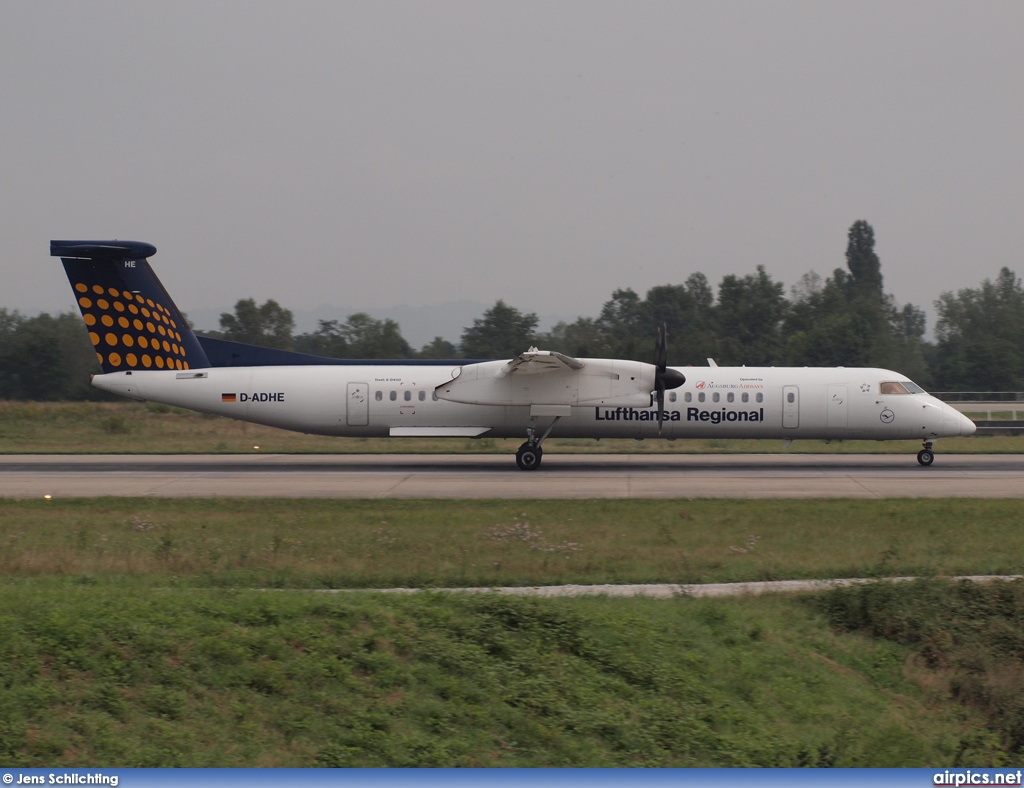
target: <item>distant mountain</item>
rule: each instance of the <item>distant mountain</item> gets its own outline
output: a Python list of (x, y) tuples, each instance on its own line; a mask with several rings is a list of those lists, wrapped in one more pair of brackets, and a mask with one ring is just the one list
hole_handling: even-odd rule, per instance
[[(349, 315), (359, 312), (364, 312), (377, 319), (391, 319), (399, 324), (403, 336), (416, 350), (439, 336), (457, 345), (464, 330), (493, 305), (467, 300), (424, 306), (397, 305), (399, 306), (364, 308), (323, 305), (311, 310), (292, 310), (296, 325), (295, 334), (314, 332), (320, 320), (337, 320), (342, 323)], [(214, 330), (219, 329), (219, 319), (222, 312), (233, 312), (233, 307), (217, 308), (199, 308), (183, 309), (190, 320), (197, 329)], [(574, 321), (576, 316), (549, 315), (538, 315), (539, 321), (538, 331), (546, 331), (561, 320), (568, 322)]]

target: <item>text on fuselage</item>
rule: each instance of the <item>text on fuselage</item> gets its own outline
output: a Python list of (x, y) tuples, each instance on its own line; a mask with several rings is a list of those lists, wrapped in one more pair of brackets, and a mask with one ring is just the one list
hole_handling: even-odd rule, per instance
[[(237, 396), (237, 402), (285, 402), (285, 392), (256, 392), (250, 393), (244, 392), (240, 392)], [(224, 401), (236, 401), (225, 397)]]

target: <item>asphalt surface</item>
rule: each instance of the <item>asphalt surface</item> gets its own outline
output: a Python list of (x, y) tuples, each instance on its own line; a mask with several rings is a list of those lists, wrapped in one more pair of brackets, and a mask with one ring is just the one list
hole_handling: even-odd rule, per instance
[(185, 497), (448, 498), (558, 499), (563, 498), (796, 498), (1007, 497), (1024, 499), (1024, 455), (938, 455), (932, 467), (919, 467), (914, 455), (545, 455), (541, 469), (530, 472), (518, 471), (512, 455), (253, 455), (0, 455), (0, 497), (83, 497), (106, 496)]
[[(429, 589), (430, 592), (459, 593), (489, 593), (511, 596), (546, 597), (568, 597), (591, 596), (667, 598), (690, 597), (696, 598), (757, 596), (765, 594), (805, 593), (829, 590), (833, 588), (884, 582), (896, 583), (914, 581), (915, 577), (855, 578), (820, 580), (802, 580), (693, 584), (611, 584), (581, 585), (437, 588)], [(975, 575), (952, 577), (953, 581), (968, 581), (982, 584), (1018, 580), (1022, 575)], [(327, 593), (386, 593), (409, 594), (422, 592), (428, 589), (406, 588), (388, 588), (384, 589), (333, 589), (322, 592)]]

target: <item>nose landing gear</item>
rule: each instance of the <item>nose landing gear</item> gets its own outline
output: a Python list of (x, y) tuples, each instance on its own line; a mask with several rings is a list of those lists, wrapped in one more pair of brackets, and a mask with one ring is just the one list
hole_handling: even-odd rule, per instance
[(923, 466), (930, 466), (934, 460), (934, 453), (932, 449), (932, 441), (924, 441), (924, 447), (917, 455), (918, 462)]

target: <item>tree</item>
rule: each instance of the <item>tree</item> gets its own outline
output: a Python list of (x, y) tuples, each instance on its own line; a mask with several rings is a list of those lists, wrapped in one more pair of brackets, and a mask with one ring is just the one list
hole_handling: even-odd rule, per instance
[(743, 277), (728, 275), (724, 277), (720, 286), (716, 314), (720, 338), (720, 363), (768, 366), (782, 363), (786, 341), (783, 335), (783, 323), (788, 311), (788, 303), (784, 296), (784, 285), (772, 280), (760, 264), (756, 274)]
[(318, 320), (318, 328), (315, 332), (298, 335), (294, 340), (294, 349), (299, 352), (334, 358), (349, 358), (349, 352), (348, 345), (338, 320)]
[(269, 299), (259, 307), (252, 298), (239, 300), (235, 305), (234, 313), (221, 313), (220, 324), (224, 339), (250, 344), (282, 349), (291, 349), (293, 342), (294, 319), (291, 311), (282, 307), (274, 299)]
[(594, 319), (581, 317), (572, 323), (560, 321), (548, 333), (537, 335), (535, 344), (542, 349), (561, 352), (571, 356), (581, 358), (606, 357), (611, 354), (607, 351), (607, 339)]
[(364, 313), (354, 313), (342, 325), (336, 320), (320, 320), (317, 331), (310, 334), (303, 334), (295, 338), (295, 349), (301, 352), (337, 358), (374, 359), (387, 359), (408, 358), (413, 355), (412, 348), (401, 335), (399, 324), (392, 320), (377, 320)]
[(705, 276), (698, 272), (690, 275), (684, 284), (653, 286), (642, 300), (632, 289), (615, 290), (611, 300), (605, 303), (595, 324), (603, 339), (603, 355), (647, 362), (652, 361), (657, 326), (666, 324), (669, 340), (668, 364), (703, 363), (707, 357), (716, 355), (718, 345), (715, 324), (713, 291)]
[(436, 336), (431, 343), (424, 345), (418, 354), (419, 358), (426, 359), (454, 359), (458, 357), (458, 349), (454, 344), (444, 339), (440, 336)]
[(1024, 391), (1024, 289), (1013, 271), (1004, 266), (994, 282), (986, 278), (978, 289), (962, 289), (956, 295), (945, 291), (935, 303), (938, 314), (935, 370), (936, 382), (941, 390), (975, 390), (982, 391), (1005, 390)]
[(110, 398), (90, 385), (90, 376), (102, 372), (80, 315), (72, 313), (59, 314), (55, 317), (45, 313), (28, 319), (18, 313), (0, 309), (0, 398), (36, 400), (105, 399)]
[(645, 303), (645, 316), (638, 341), (638, 360), (651, 362), (654, 345), (654, 337), (658, 325), (665, 324), (668, 332), (668, 363), (673, 364), (704, 364), (706, 358), (718, 356), (719, 342), (715, 312), (713, 290), (705, 275), (696, 271), (681, 285), (665, 285), (653, 287), (647, 292)]
[[(595, 324), (604, 338), (604, 345), (609, 356), (639, 360), (641, 344), (649, 345), (647, 342), (641, 343), (640, 337), (642, 333), (646, 333), (647, 316), (643, 300), (631, 288), (614, 290), (611, 299), (604, 304)], [(645, 354), (649, 355), (645, 348)]]
[(874, 250), (875, 233), (867, 221), (859, 220), (850, 227), (846, 252), (847, 270), (837, 269), (822, 285), (816, 275), (805, 277), (801, 286), (795, 289), (783, 332), (786, 338), (786, 356), (789, 364), (817, 366), (876, 366), (896, 369), (927, 385), (927, 372), (924, 357), (924, 314), (916, 307), (909, 305), (899, 308), (893, 298), (883, 292), (880, 260)]
[(923, 386), (930, 387), (935, 380), (929, 370), (927, 358), (932, 346), (925, 342), (926, 316), (923, 310), (911, 304), (906, 304), (899, 310), (893, 302), (890, 315), (890, 322), (892, 341), (890, 356), (890, 367), (900, 371)]
[(349, 316), (340, 330), (348, 346), (348, 357), (362, 359), (389, 359), (408, 358), (413, 355), (412, 348), (402, 336), (399, 324), (392, 319), (378, 320), (365, 313), (357, 313)]
[(461, 342), (461, 348), (464, 358), (490, 359), (512, 358), (529, 349), (536, 342), (535, 331), (538, 321), (536, 314), (532, 313), (523, 314), (499, 299), (492, 308), (486, 311), (482, 317), (474, 320), (474, 324), (463, 331)]
[(874, 250), (875, 239), (873, 229), (869, 223), (863, 220), (857, 220), (848, 230), (848, 244), (846, 253), (847, 267), (851, 276), (850, 283), (853, 290), (875, 299), (881, 299), (883, 290), (880, 260)]

